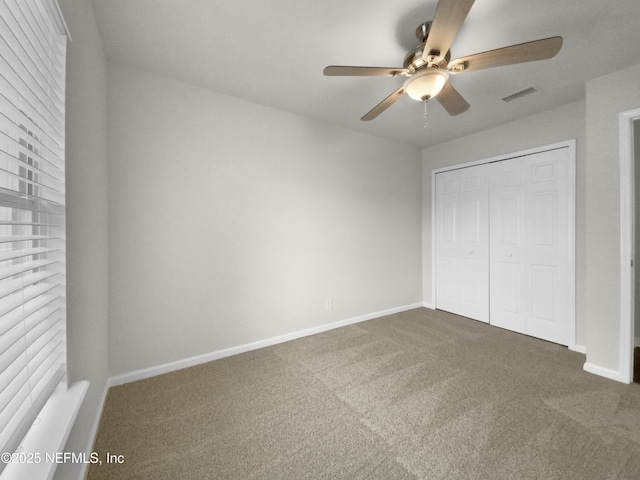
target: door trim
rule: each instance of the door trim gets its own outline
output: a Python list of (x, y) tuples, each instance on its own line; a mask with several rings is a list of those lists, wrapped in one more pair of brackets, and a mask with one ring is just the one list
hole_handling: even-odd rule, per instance
[(438, 308), (436, 300), (436, 253), (435, 249), (436, 241), (435, 220), (436, 210), (435, 212), (436, 174), (452, 170), (501, 161), (562, 148), (568, 148), (569, 158), (569, 187), (568, 191), (569, 199), (569, 250), (568, 254), (569, 260), (569, 294), (571, 298), (568, 310), (569, 318), (573, 325), (572, 333), (568, 347), (573, 350), (581, 350), (580, 346), (576, 345), (575, 270), (575, 211), (576, 193), (575, 189), (576, 181), (576, 139), (571, 139), (565, 141), (502, 155), (465, 163), (453, 165), (432, 170), (431, 175), (431, 220), (432, 280), (431, 284), (432, 288), (431, 296), (434, 309)]
[(619, 381), (630, 384), (633, 380), (633, 356), (635, 340), (634, 335), (634, 306), (635, 292), (634, 269), (632, 265), (634, 261), (635, 237), (635, 215), (634, 162), (634, 121), (640, 118), (640, 108), (619, 113), (620, 151), (620, 318), (619, 349)]

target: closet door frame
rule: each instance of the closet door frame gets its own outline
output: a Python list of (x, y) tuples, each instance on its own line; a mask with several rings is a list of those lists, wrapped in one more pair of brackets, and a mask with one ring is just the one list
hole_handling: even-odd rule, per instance
[(576, 194), (575, 190), (576, 174), (576, 139), (566, 141), (493, 157), (465, 163), (453, 165), (432, 170), (431, 175), (431, 222), (432, 268), (432, 300), (434, 309), (438, 308), (436, 297), (436, 227), (435, 223), (436, 213), (436, 174), (456, 169), (491, 163), (562, 148), (568, 148), (569, 164), (569, 172), (568, 193), (569, 201), (568, 209), (569, 227), (568, 256), (569, 268), (568, 291), (569, 299), (567, 308), (569, 321), (573, 326), (568, 347), (572, 350), (581, 351), (585, 348), (576, 345), (576, 341), (575, 276), (575, 210)]

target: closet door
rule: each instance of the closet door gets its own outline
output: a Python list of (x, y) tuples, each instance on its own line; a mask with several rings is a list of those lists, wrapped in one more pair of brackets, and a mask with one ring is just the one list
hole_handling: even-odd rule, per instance
[(488, 260), (488, 208), (489, 204), (488, 185), (488, 165), (480, 165), (436, 174), (436, 212), (435, 216), (436, 232), (436, 302), (437, 308), (485, 322), (489, 322), (489, 285), (487, 279), (489, 265)]
[(526, 320), (527, 288), (526, 289), (527, 239), (529, 234), (527, 226), (529, 221), (526, 205), (528, 196), (526, 190), (528, 182), (525, 180), (527, 168), (522, 157), (517, 159), (501, 161), (490, 164), (490, 212), (490, 282), (491, 324), (500, 327), (521, 333), (527, 333)]
[(491, 183), (490, 188), (490, 282), (491, 324), (568, 346), (572, 337), (573, 319), (569, 318), (570, 292), (570, 252), (572, 247), (569, 243), (569, 162), (568, 147), (490, 164)]

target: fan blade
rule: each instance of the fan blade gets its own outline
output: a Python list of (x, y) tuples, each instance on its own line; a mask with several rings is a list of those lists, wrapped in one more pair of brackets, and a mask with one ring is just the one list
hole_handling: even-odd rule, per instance
[(323, 72), (325, 76), (391, 76), (393, 77), (402, 75), (405, 76), (411, 73), (409, 70), (402, 68), (372, 67), (348, 66), (332, 66), (334, 65), (325, 67)]
[(404, 88), (402, 87), (397, 90), (387, 97), (366, 114), (360, 119), (363, 121), (369, 121), (374, 119), (383, 112), (405, 94)]
[(451, 116), (455, 116), (464, 112), (469, 109), (470, 105), (466, 101), (452, 85), (447, 81), (439, 94), (435, 98), (445, 109)]
[(462, 25), (469, 11), (474, 3), (474, 0), (440, 0), (437, 5), (433, 20), (422, 55), (422, 59), (427, 63), (429, 55), (434, 54), (440, 57), (444, 57), (449, 50), (451, 45)]
[(515, 64), (547, 59), (551, 58), (557, 54), (561, 48), (563, 43), (562, 37), (557, 36), (548, 38), (505, 47), (468, 56), (456, 59), (451, 62), (447, 68), (450, 72), (454, 73), (457, 71), (470, 71)]

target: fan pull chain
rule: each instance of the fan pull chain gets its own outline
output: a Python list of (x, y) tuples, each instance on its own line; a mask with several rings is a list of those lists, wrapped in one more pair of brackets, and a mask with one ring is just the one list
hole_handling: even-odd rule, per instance
[(423, 115), (424, 123), (424, 128), (427, 128), (428, 126), (428, 117), (427, 104), (427, 100), (425, 100), (424, 103), (424, 111)]

